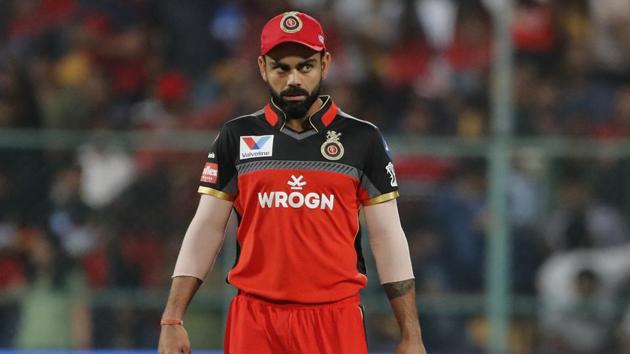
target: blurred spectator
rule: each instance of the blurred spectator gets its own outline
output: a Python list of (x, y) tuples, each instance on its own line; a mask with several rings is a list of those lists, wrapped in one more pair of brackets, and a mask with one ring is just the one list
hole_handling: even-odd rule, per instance
[(22, 314), (18, 327), (15, 347), (20, 348), (29, 348), (33, 349), (50, 348), (65, 349), (69, 348), (80, 349), (85, 349), (91, 346), (90, 316), (86, 302), (85, 282), (80, 271), (69, 264), (69, 260), (58, 241), (46, 235), (42, 235), (31, 240), (28, 250), (29, 281), (22, 303)]
[(449, 45), (453, 39), (457, 17), (457, 13), (458, 7), (455, 1), (447, 0), (426, 0), (422, 1), (416, 1), (415, 9), (428, 40), (433, 48), (438, 51), (441, 51)]
[(12, 346), (15, 334), (15, 324), (19, 321), (20, 311), (20, 303), (18, 295), (18, 290), (24, 286), (25, 280), (25, 272), (18, 241), (18, 233), (15, 216), (10, 214), (10, 183), (7, 177), (0, 168), (0, 270), (0, 292), (6, 296), (5, 301), (0, 304), (0, 347), (8, 347)]
[[(404, 0), (396, 0), (387, 2), (375, 1), (349, 0), (339, 0), (333, 2), (332, 8), (336, 22), (341, 23), (347, 26), (347, 30), (351, 36), (366, 36), (376, 43), (390, 43), (394, 41), (396, 37), (400, 35), (402, 29), (398, 27), (400, 16), (403, 15), (405, 5), (409, 6), (412, 2)], [(413, 16), (413, 12), (409, 15)]]
[(95, 246), (96, 240), (96, 236), (92, 231), (88, 223), (90, 215), (92, 211), (81, 199), (81, 169), (77, 166), (70, 166), (57, 172), (56, 178), (51, 188), (51, 200), (53, 205), (48, 222), (48, 226), (54, 236), (58, 238), (65, 252), (74, 259), (78, 259), (87, 253)]
[(561, 130), (560, 123), (558, 119), (558, 100), (560, 88), (553, 81), (543, 78), (536, 67), (528, 62), (523, 61), (518, 63), (514, 76), (515, 129), (514, 134), (522, 136), (551, 136), (561, 134)]
[(550, 3), (553, 13), (554, 20), (558, 38), (559, 41), (574, 42), (590, 42), (590, 38), (592, 30), (592, 26), (590, 17), (589, 0), (555, 0)]
[(544, 223), (544, 239), (550, 252), (567, 251), (577, 249), (600, 248), (619, 246), (627, 242), (627, 230), (619, 211), (613, 207), (592, 199), (591, 192), (582, 177), (576, 171), (569, 169), (559, 183), (557, 195), (557, 206)]
[(621, 354), (626, 354), (630, 353), (630, 312), (627, 312), (618, 334), (620, 351)]
[(105, 206), (113, 200), (132, 182), (136, 167), (128, 154), (117, 147), (110, 147), (102, 145), (85, 145), (79, 150), (78, 160), (81, 167), (81, 198), (88, 206), (96, 208)]
[(401, 19), (399, 37), (394, 41), (391, 49), (385, 62), (384, 75), (385, 84), (392, 88), (411, 87), (416, 81), (420, 80), (427, 75), (428, 65), (430, 54), (430, 50), (421, 26), (412, 8), (406, 8)]
[(397, 323), (396, 322), (395, 317), (382, 314), (375, 314), (373, 315), (368, 315), (365, 321), (367, 328), (373, 329), (367, 335), (367, 339), (370, 350), (379, 351), (389, 350), (391, 348), (395, 346), (398, 341), (398, 334), (396, 330)]
[(607, 74), (614, 75), (620, 78), (628, 74), (630, 65), (630, 40), (627, 35), (630, 30), (630, 2), (623, 0), (589, 0), (589, 8), (591, 16), (593, 44), (594, 55), (600, 70)]
[[(203, 74), (209, 64), (216, 62), (235, 53), (229, 51), (227, 45), (237, 45), (241, 42), (225, 43), (226, 40), (239, 38), (245, 40), (238, 28), (239, 24), (243, 25), (242, 1), (223, 1), (209, 2), (201, 0), (194, 0), (183, 3), (177, 3), (167, 0), (151, 1), (149, 6), (152, 10), (143, 12), (145, 16), (151, 13), (155, 14), (160, 35), (158, 39), (161, 46), (160, 59), (164, 60), (170, 67), (181, 70), (194, 77)], [(217, 26), (230, 25), (229, 30), (221, 33), (217, 30)], [(247, 27), (239, 28), (243, 32)]]
[(621, 314), (619, 322), (615, 332), (616, 340), (621, 354), (626, 354), (630, 353), (630, 267), (620, 283), (617, 294), (619, 299), (617, 308), (621, 309)]
[(619, 87), (614, 96), (614, 101), (612, 102), (611, 117), (603, 122), (594, 133), (595, 136), (603, 139), (622, 139), (630, 136), (630, 85), (624, 85)]
[(548, 327), (545, 336), (549, 336), (553, 346), (561, 353), (594, 354), (610, 350), (612, 322), (613, 315), (610, 302), (598, 294), (600, 290), (600, 279), (596, 273), (588, 269), (582, 269), (576, 276), (574, 284), (577, 297), (576, 302), (567, 307), (559, 317), (559, 321), (553, 329)]
[[(630, 210), (630, 186), (626, 182), (630, 176), (630, 159), (623, 157), (602, 156), (595, 159), (594, 180), (594, 188), (597, 195), (601, 200), (618, 208), (626, 215)], [(615, 96), (614, 111), (612, 118), (600, 124), (593, 133), (595, 137), (603, 140), (607, 140), (611, 139), (616, 140), (623, 139), (630, 136), (630, 87), (626, 85), (619, 88)]]
[(408, 231), (408, 236), (413, 263), (414, 270), (414, 274), (416, 278), (416, 285), (419, 291), (429, 294), (440, 294), (449, 291), (450, 285), (448, 281), (448, 277), (444, 272), (447, 261), (446, 253), (448, 253), (443, 244), (442, 238), (438, 232), (433, 228), (429, 226), (425, 226), (413, 231)]
[(484, 272), (483, 267), (478, 266), (484, 262), (484, 254), (486, 226), (485, 167), (481, 160), (465, 161), (466, 167), (456, 172), (451, 183), (445, 185), (434, 193), (431, 208), (437, 229), (443, 237), (444, 247), (444, 252), (448, 252), (448, 261), (446, 265), (448, 277), (448, 288), (457, 291), (472, 292), (479, 291), (484, 284), (483, 277)]
[(524, 151), (515, 157), (511, 174), (508, 181), (508, 201), (509, 205), (508, 218), (511, 229), (512, 246), (511, 275), (511, 290), (518, 294), (533, 294), (535, 290), (535, 274), (545, 256), (545, 251), (538, 235), (540, 231), (540, 220), (544, 218), (544, 195), (543, 184), (541, 183), (543, 171), (541, 157), (537, 151)]
[(139, 103), (132, 109), (132, 120), (135, 126), (159, 130), (171, 129), (176, 126), (181, 119), (186, 117), (189, 112), (189, 107), (187, 101), (189, 94), (190, 84), (185, 76), (178, 72), (174, 71), (165, 73), (158, 77), (152, 94), (150, 98)]
[[(447, 274), (449, 259), (448, 255), (450, 251), (444, 245), (443, 238), (436, 229), (430, 225), (430, 220), (421, 222), (424, 226), (413, 231), (407, 230), (411, 255), (416, 279), (417, 292), (424, 294), (429, 298), (435, 300), (439, 299), (452, 291), (449, 274)], [(470, 349), (466, 339), (466, 319), (462, 316), (454, 314), (444, 313), (430, 309), (419, 307), (419, 316), (427, 323), (432, 324), (423, 328), (423, 340), (429, 348), (439, 348), (446, 352), (458, 352)], [(409, 219), (419, 217), (410, 215)]]
[(515, 44), (517, 52), (522, 55), (543, 56), (553, 53), (555, 46), (556, 35), (553, 20), (553, 13), (550, 4), (532, 0), (526, 1), (519, 1), (516, 6), (514, 17), (514, 22), (512, 26), (513, 40)]
[(453, 72), (452, 77), (455, 93), (464, 98), (478, 99), (486, 94), (485, 86), (492, 56), (492, 47), (491, 22), (488, 13), (482, 5), (475, 5), (475, 1), (461, 3), (459, 10), (454, 38), (445, 52), (445, 57)]
[(548, 258), (540, 268), (537, 281), (537, 287), (541, 303), (539, 310), (540, 327), (549, 350), (555, 349), (562, 353), (594, 353), (611, 352), (610, 346), (615, 334), (613, 329), (620, 317), (616, 312), (619, 308), (618, 295), (624, 295), (619, 289), (624, 289), (630, 276), (630, 247), (626, 245), (622, 247), (594, 250), (581, 250), (554, 254)]
[(510, 210), (509, 217), (510, 223), (516, 228), (529, 229), (536, 228), (540, 219), (543, 215), (542, 207), (544, 198), (541, 180), (543, 177), (544, 170), (542, 158), (542, 153), (538, 150), (532, 149), (530, 150), (522, 150), (514, 157), (512, 167), (511, 175), (509, 181), (508, 194)]
[[(568, 257), (558, 257), (544, 267), (541, 273), (541, 292), (543, 303), (541, 326), (543, 339), (542, 348), (544, 352), (563, 353), (592, 354), (610, 352), (613, 341), (615, 313), (610, 281), (602, 278), (604, 268), (581, 268), (591, 260), (583, 255), (575, 254)], [(569, 277), (562, 283), (556, 283), (557, 289), (551, 292), (549, 287), (554, 279), (558, 280), (558, 276)]]
[(464, 139), (479, 138), (485, 135), (488, 129), (488, 124), (487, 120), (488, 114), (484, 103), (468, 101), (462, 102), (456, 107), (456, 120), (457, 118), (456, 128), (457, 136)]
[(426, 136), (434, 134), (437, 131), (434, 115), (430, 108), (429, 104), (430, 103), (418, 100), (413, 103), (405, 113), (405, 116), (402, 118), (400, 131), (410, 134), (421, 136)]

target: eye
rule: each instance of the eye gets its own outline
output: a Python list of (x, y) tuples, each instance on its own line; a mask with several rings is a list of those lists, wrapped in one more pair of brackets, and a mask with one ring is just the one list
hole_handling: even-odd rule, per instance
[(300, 71), (304, 73), (308, 72), (312, 70), (314, 66), (311, 64), (305, 64), (300, 66)]
[(279, 74), (284, 74), (288, 72), (290, 68), (288, 67), (290, 66), (278, 63), (276, 63), (271, 66), (272, 71), (273, 71)]

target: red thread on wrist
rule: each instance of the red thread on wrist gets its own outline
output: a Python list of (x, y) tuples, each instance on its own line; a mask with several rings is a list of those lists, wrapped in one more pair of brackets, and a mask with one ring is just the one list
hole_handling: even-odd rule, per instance
[(161, 319), (160, 324), (161, 325), (183, 325), (183, 320), (171, 319)]

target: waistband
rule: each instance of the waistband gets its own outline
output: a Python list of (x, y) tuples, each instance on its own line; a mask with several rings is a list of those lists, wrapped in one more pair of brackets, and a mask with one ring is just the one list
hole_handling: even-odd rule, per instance
[(349, 297), (337, 301), (311, 304), (298, 303), (275, 301), (264, 298), (248, 293), (239, 290), (235, 298), (235, 300), (239, 298), (264, 304), (264, 305), (273, 307), (284, 308), (318, 309), (334, 307), (339, 307), (354, 304), (360, 304), (360, 294), (353, 295)]

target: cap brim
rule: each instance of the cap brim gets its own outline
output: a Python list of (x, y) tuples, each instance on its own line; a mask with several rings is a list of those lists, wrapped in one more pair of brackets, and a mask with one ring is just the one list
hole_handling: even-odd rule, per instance
[(265, 51), (260, 54), (265, 55), (273, 49), (278, 46), (282, 44), (290, 43), (294, 43), (302, 45), (307, 47), (317, 52), (319, 52), (325, 49), (325, 46), (321, 45), (315, 45), (307, 43), (302, 41), (291, 39), (288, 39), (280, 41), (273, 46), (269, 48)]

